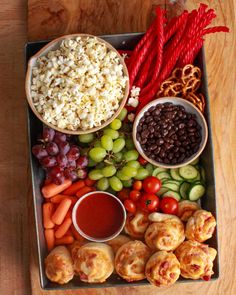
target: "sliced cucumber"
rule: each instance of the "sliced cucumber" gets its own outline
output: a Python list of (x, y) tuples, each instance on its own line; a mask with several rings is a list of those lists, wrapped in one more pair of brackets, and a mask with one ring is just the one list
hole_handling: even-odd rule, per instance
[(197, 175), (198, 176), (193, 179), (189, 179), (189, 182), (193, 183), (192, 182), (200, 181), (201, 180), (201, 176), (198, 170)]
[(206, 180), (205, 169), (202, 167), (200, 167), (200, 171), (201, 177), (204, 182), (206, 182)]
[(171, 190), (170, 190), (166, 192), (161, 196), (164, 197), (172, 197), (178, 201), (182, 200), (181, 199), (181, 197), (179, 193)]
[(179, 172), (180, 176), (184, 178), (184, 179), (191, 180), (195, 179), (197, 177), (198, 173), (197, 169), (193, 166), (189, 165), (185, 165), (187, 166), (184, 166), (180, 168), (179, 167)]
[(205, 187), (200, 183), (196, 183), (192, 184), (190, 188), (188, 193), (188, 197), (190, 201), (195, 201), (199, 199), (204, 195), (205, 191)]
[(183, 181), (184, 179), (180, 176), (179, 171), (179, 169), (177, 168), (175, 169), (170, 169), (170, 173), (171, 177), (175, 180)]
[(169, 190), (169, 189), (162, 186), (160, 190), (156, 193), (158, 196), (161, 196)]
[(193, 166), (199, 163), (199, 157), (197, 158), (193, 161), (189, 164), (192, 165), (193, 165)]
[(180, 187), (180, 192), (181, 198), (186, 199), (188, 198), (188, 192), (191, 185), (189, 183), (185, 182), (183, 182)]
[(152, 176), (156, 176), (158, 173), (162, 172), (166, 172), (169, 170), (166, 168), (158, 167), (154, 169), (152, 173)]
[(163, 184), (168, 183), (173, 183), (179, 186), (181, 185), (182, 181), (179, 181), (171, 179), (169, 179), (165, 180), (163, 183), (162, 181)]
[(169, 173), (165, 172), (161, 172), (156, 175), (157, 178), (162, 180), (166, 179), (170, 179), (171, 177)]
[(179, 190), (179, 185), (173, 183), (169, 183), (165, 182), (167, 183), (163, 184), (162, 188), (163, 187), (170, 189), (170, 190), (178, 192)]

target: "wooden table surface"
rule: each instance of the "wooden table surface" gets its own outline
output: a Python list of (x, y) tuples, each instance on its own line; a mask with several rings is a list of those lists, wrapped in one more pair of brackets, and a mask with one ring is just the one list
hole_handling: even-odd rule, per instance
[(211, 117), (213, 133), (216, 182), (218, 210), (218, 227), (220, 247), (220, 279), (214, 282), (204, 283), (177, 284), (167, 289), (158, 289), (154, 287), (96, 289), (62, 292), (45, 292), (40, 289), (33, 217), (31, 185), (28, 157), (26, 115), (26, 104), (24, 90), (24, 45), (27, 40), (35, 40), (51, 38), (65, 33), (82, 32), (97, 34), (132, 32), (145, 30), (152, 17), (152, 12), (156, 4), (166, 4), (172, 16), (177, 11), (181, 11), (184, 5), (190, 9), (195, 8), (200, 1), (192, 0), (187, 1), (131, 0), (35, 0), (28, 0), (28, 33), (27, 29), (27, 2), (22, 0), (2, 0), (0, 14), (0, 30), (1, 34), (0, 57), (0, 88), (1, 106), (0, 125), (1, 129), (0, 144), (1, 159), (0, 164), (0, 221), (0, 293), (4, 295), (51, 294), (60, 295), (83, 294), (94, 295), (117, 294), (142, 295), (151, 294), (223, 294), (230, 295), (236, 294), (236, 212), (235, 181), (236, 161), (235, 157), (236, 147), (236, 105), (234, 101), (236, 93), (236, 37), (235, 25), (236, 4), (234, 0), (201, 1), (208, 4), (216, 10), (218, 18), (213, 23), (230, 27), (230, 34), (215, 34), (207, 37), (205, 44), (210, 98), (211, 102)]

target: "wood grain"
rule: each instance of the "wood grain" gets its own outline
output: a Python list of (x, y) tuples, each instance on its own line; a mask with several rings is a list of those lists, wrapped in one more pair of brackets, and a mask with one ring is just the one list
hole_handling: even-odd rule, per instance
[[(160, 290), (154, 287), (95, 289), (77, 291), (57, 292), (45, 292), (40, 289), (37, 256), (33, 218), (32, 199), (28, 161), (26, 118), (26, 105), (24, 91), (24, 62), (23, 58), (24, 44), (26, 40), (26, 13), (27, 3), (21, 0), (2, 0), (0, 14), (1, 41), (0, 50), (0, 81), (1, 111), (0, 122), (1, 132), (0, 149), (1, 153), (0, 172), (1, 207), (0, 216), (1, 220), (0, 227), (1, 240), (0, 245), (0, 293), (5, 295), (52, 294), (74, 295), (79, 294), (98, 295), (117, 295), (176, 294), (231, 295), (236, 294), (236, 239), (235, 235), (236, 221), (235, 175), (236, 167), (235, 161), (236, 141), (235, 129), (236, 125), (236, 106), (234, 102), (236, 77), (235, 4), (235, 0), (200, 1), (208, 4), (216, 10), (218, 16), (213, 24), (227, 24), (231, 30), (231, 34), (216, 34), (207, 37), (205, 44), (210, 98), (211, 102), (212, 125), (214, 141), (216, 184), (218, 207), (218, 227), (220, 243), (220, 254), (221, 270), (220, 279), (214, 282), (204, 283), (177, 284), (170, 288)], [(128, 0), (58, 0), (42, 1), (28, 0), (28, 34), (29, 40), (47, 39), (67, 33), (80, 32), (99, 34), (145, 30), (152, 18), (155, 5), (161, 3), (170, 10), (170, 15), (182, 10), (184, 3), (188, 9), (196, 8), (199, 1), (192, 0), (186, 1)], [(32, 290), (30, 290), (29, 269), (28, 270), (30, 252), (30, 273)], [(27, 220), (27, 209), (29, 214), (29, 224)]]

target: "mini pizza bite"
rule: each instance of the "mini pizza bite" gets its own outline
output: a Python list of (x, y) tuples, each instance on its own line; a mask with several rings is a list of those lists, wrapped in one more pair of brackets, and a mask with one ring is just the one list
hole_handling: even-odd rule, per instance
[(194, 216), (190, 217), (186, 225), (186, 229), (185, 234), (187, 239), (192, 240), (198, 241), (199, 242), (203, 242), (211, 238), (215, 229), (216, 225), (216, 221), (214, 215), (213, 217), (212, 213), (205, 210), (198, 210), (192, 215)]
[(121, 234), (119, 235), (113, 239), (109, 241), (105, 242), (110, 246), (111, 246), (114, 253), (115, 254), (116, 254), (119, 248), (126, 243), (132, 240), (127, 236)]
[(57, 246), (52, 250), (46, 258), (45, 261), (45, 272), (48, 279), (53, 282), (60, 284), (64, 284), (68, 282), (73, 279), (74, 274), (73, 263), (71, 256), (68, 250), (65, 246)]
[(176, 249), (175, 254), (180, 263), (181, 276), (185, 278), (189, 278), (194, 280), (199, 279), (209, 280), (214, 273), (212, 269), (213, 269), (213, 262), (218, 252), (213, 248), (212, 248), (205, 244), (202, 244), (198, 242), (189, 240), (184, 242)]
[(162, 221), (154, 222), (150, 224), (146, 231), (145, 235), (145, 239), (146, 243), (151, 249), (155, 250), (159, 250), (170, 251), (174, 250), (183, 242), (185, 238), (184, 231), (184, 226), (180, 219), (178, 217), (174, 216), (173, 217), (165, 218), (164, 217)]
[(174, 284), (178, 279), (180, 275), (180, 264), (175, 255), (171, 252), (162, 251), (158, 251), (150, 257), (146, 265), (145, 272), (147, 280), (152, 284), (159, 287), (164, 286), (168, 286)]
[(114, 255), (111, 247), (104, 243), (98, 243), (92, 242), (86, 244), (79, 248), (78, 253), (77, 251), (77, 256), (74, 260), (74, 267), (76, 274), (78, 274), (81, 280), (81, 281), (91, 283), (100, 283), (105, 282), (107, 278), (111, 275), (114, 269)]
[(145, 278), (145, 266), (147, 261), (151, 255), (151, 251), (143, 242), (135, 240), (136, 241), (131, 241), (127, 243), (120, 247), (116, 254), (115, 259), (115, 269), (118, 274), (119, 275), (124, 279), (129, 282), (141, 280)]
[(200, 209), (200, 207), (198, 203), (186, 200), (179, 202), (178, 211), (178, 216), (183, 222), (187, 222), (190, 217), (194, 214), (194, 212)]
[(145, 232), (150, 222), (148, 218), (148, 214), (147, 214), (143, 212), (139, 211), (134, 214), (129, 213), (127, 216), (126, 221), (125, 228), (124, 228), (126, 233), (132, 237), (138, 239), (143, 239), (144, 237)]

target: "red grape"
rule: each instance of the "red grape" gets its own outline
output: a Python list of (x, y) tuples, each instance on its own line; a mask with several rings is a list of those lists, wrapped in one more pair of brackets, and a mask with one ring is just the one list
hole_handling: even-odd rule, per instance
[(68, 160), (66, 156), (64, 155), (59, 155), (61, 154), (57, 155), (56, 159), (59, 167), (61, 168), (65, 168), (67, 165), (68, 164)]
[(76, 168), (76, 161), (72, 160), (68, 160), (67, 167), (73, 170), (74, 169)]
[(56, 166), (57, 164), (56, 158), (51, 156), (48, 156), (44, 157), (44, 158), (40, 160), (41, 165), (45, 168), (50, 168)]
[(44, 127), (42, 136), (44, 141), (46, 142), (50, 142), (53, 141), (55, 134), (55, 130), (51, 128), (45, 127)]
[(78, 176), (75, 170), (71, 170), (67, 168), (64, 170), (64, 176), (68, 179), (72, 180), (73, 181), (79, 178), (78, 177)]
[(65, 141), (66, 142), (59, 142), (58, 145), (60, 153), (60, 154), (65, 155), (67, 154), (70, 149), (70, 147), (69, 143)]
[(65, 178), (63, 174), (61, 174), (61, 175), (57, 177), (52, 180), (53, 182), (54, 183), (58, 185), (62, 184), (65, 180)]
[(79, 179), (85, 179), (87, 177), (87, 173), (85, 169), (79, 169), (78, 171), (77, 169), (77, 174)]
[(62, 172), (60, 167), (56, 166), (52, 168), (48, 171), (48, 176), (53, 182), (53, 183), (57, 184), (61, 184), (65, 179), (63, 172)]
[(81, 169), (87, 167), (88, 165), (88, 157), (86, 156), (80, 156), (78, 160), (76, 161), (77, 167), (77, 168)]
[(41, 159), (47, 156), (48, 156), (48, 154), (46, 150), (45, 149), (42, 144), (37, 144), (39, 145), (34, 145), (32, 148), (32, 152), (35, 157), (40, 160)]
[(78, 147), (76, 146), (72, 146), (67, 154), (68, 161), (69, 160), (76, 160), (78, 159), (80, 155), (80, 151)]
[(49, 155), (54, 156), (58, 154), (59, 153), (59, 149), (57, 144), (54, 142), (48, 142), (46, 145), (46, 149)]
[(54, 141), (58, 144), (61, 142), (63, 142), (67, 140), (67, 139), (66, 135), (60, 132), (56, 131), (54, 138)]

